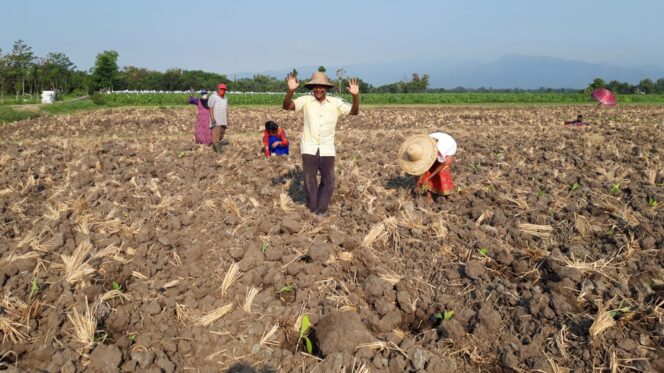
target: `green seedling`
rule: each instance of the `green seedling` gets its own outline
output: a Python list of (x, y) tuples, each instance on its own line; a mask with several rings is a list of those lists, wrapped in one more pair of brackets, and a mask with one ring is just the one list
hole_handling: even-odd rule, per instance
[(616, 194), (620, 193), (621, 189), (619, 184), (613, 184), (610, 189), (610, 194)]
[(310, 321), (307, 315), (304, 315), (302, 319), (300, 331), (300, 336), (298, 340), (299, 345), (299, 341), (303, 339), (305, 341), (305, 345), (308, 353), (312, 355), (313, 348), (311, 340), (309, 339), (307, 335), (310, 328)]
[(609, 311), (610, 316), (615, 319), (617, 317), (623, 314), (627, 314), (627, 313), (631, 312), (630, 308), (626, 306), (613, 310)]
[(113, 290), (120, 291), (122, 290), (122, 285), (116, 281), (114, 281), (113, 280), (112, 285)]
[(460, 186), (457, 186), (456, 188), (456, 192), (458, 193), (462, 191), (464, 189)]
[(125, 219), (126, 219), (130, 216), (129, 215), (127, 212), (123, 212), (122, 214)]
[(285, 286), (279, 290), (279, 293), (286, 293), (291, 292), (294, 288), (294, 286), (292, 285), (287, 285)]
[(575, 191), (581, 188), (581, 185), (578, 183), (576, 182), (572, 184), (570, 188), (571, 191)]
[(137, 335), (135, 334), (130, 334), (128, 337), (128, 339), (133, 343), (131, 344), (136, 343)]
[(542, 188), (538, 188), (537, 195), (539, 198), (543, 197), (546, 193)]
[(31, 281), (31, 291), (29, 297), (31, 297), (34, 295), (39, 291), (40, 287), (38, 283), (36, 278), (33, 278)]
[(501, 152), (496, 152), (495, 154), (496, 160), (501, 161), (504, 159), (504, 154)]
[(179, 152), (177, 156), (179, 157), (177, 158), (183, 158), (185, 156), (185, 152), (184, 151), (180, 151), (182, 152)]
[(447, 321), (451, 319), (454, 315), (454, 311), (444, 311), (443, 313), (439, 312), (438, 312), (434, 314), (434, 318), (438, 319), (442, 321)]
[(269, 246), (269, 244), (267, 243), (263, 243), (261, 247), (261, 251), (264, 253), (266, 252)]
[(479, 248), (479, 253), (483, 256), (487, 256), (488, 254), (488, 248), (481, 248), (480, 250)]
[(647, 203), (649, 207), (654, 208), (656, 208), (658, 206), (658, 202), (655, 198), (651, 197), (648, 197)]

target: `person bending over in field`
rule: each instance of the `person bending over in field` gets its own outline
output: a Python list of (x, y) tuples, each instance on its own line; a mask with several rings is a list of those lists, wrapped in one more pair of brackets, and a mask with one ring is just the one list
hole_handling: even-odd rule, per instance
[(587, 123), (583, 121), (583, 116), (579, 114), (580, 115), (577, 115), (576, 119), (572, 121), (566, 121), (565, 120), (564, 125), (583, 126), (586, 125), (590, 125), (590, 123)]
[[(334, 86), (324, 72), (315, 72), (305, 86), (312, 91), (313, 95), (305, 95), (292, 100), (293, 95), (299, 86), (296, 77), (290, 73), (287, 78), (288, 90), (282, 105), (284, 110), (303, 111), (304, 123), (300, 146), (302, 156), (304, 187), (307, 197), (307, 206), (311, 212), (320, 217), (324, 216), (328, 208), (334, 188), (335, 180), (335, 144), (334, 140), (337, 121), (342, 114), (355, 115), (359, 114), (359, 84), (357, 79), (351, 79), (347, 89), (353, 99), (352, 105), (336, 97), (327, 97), (327, 91)], [(320, 171), (321, 178), (319, 185), (317, 175)]]
[(440, 132), (436, 132), (429, 135), (417, 135), (406, 140), (399, 150), (399, 162), (402, 169), (407, 173), (413, 175), (421, 175), (416, 183), (415, 190), (416, 195), (424, 195), (428, 201), (433, 202), (433, 194), (442, 195), (450, 195), (455, 189), (451, 167), (455, 159), (455, 154), (457, 149), (457, 145), (455, 141), (450, 135)]
[(264, 152), (266, 157), (270, 157), (273, 154), (280, 156), (289, 154), (289, 142), (284, 129), (279, 127), (277, 123), (273, 121), (267, 121), (265, 124), (265, 129), (263, 132), (263, 138)]
[(225, 84), (222, 83), (217, 86), (217, 91), (212, 94), (208, 100), (208, 104), (210, 111), (210, 126), (212, 133), (212, 144), (213, 150), (217, 153), (222, 153), (222, 142), (225, 132), (228, 127), (228, 104), (227, 99), (225, 96), (227, 89)]
[(211, 145), (210, 113), (209, 112), (207, 90), (200, 90), (200, 98), (195, 98), (193, 95), (193, 88), (190, 91), (190, 96), (188, 102), (190, 104), (196, 105), (198, 109), (197, 120), (193, 127), (193, 131), (196, 144)]

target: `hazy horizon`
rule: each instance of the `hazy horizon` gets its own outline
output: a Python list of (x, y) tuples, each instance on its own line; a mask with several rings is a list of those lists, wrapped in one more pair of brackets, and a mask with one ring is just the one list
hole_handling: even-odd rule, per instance
[(604, 1), (601, 6), (569, 0), (543, 4), (522, 0), (501, 3), (485, 0), (462, 4), (450, 1), (413, 1), (409, 3), (371, 0), (360, 3), (344, 0), (333, 3), (290, 1), (279, 2), (253, 1), (234, 3), (185, 4), (169, 0), (136, 2), (125, 0), (102, 3), (74, 0), (65, 3), (26, 0), (2, 4), (5, 16), (0, 26), (0, 47), (6, 55), (16, 40), (23, 39), (39, 57), (51, 52), (64, 52), (81, 71), (93, 66), (96, 55), (106, 49), (119, 52), (119, 66), (133, 65), (161, 71), (176, 67), (188, 70), (202, 70), (226, 74), (253, 71), (281, 70), (299, 66), (371, 64), (405, 61), (431, 61), (440, 60), (489, 62), (510, 54), (544, 56), (629, 67), (664, 65), (664, 49), (655, 47), (664, 39), (664, 30), (659, 25), (659, 16), (664, 13), (664, 2), (649, 0), (626, 3), (615, 0)]

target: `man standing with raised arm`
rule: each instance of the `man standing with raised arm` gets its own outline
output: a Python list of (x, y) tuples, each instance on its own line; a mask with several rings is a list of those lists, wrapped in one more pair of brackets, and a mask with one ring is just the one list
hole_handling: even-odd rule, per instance
[[(292, 100), (293, 95), (299, 86), (296, 77), (290, 73), (287, 78), (288, 90), (283, 102), (283, 110), (303, 111), (304, 123), (300, 146), (302, 155), (304, 186), (307, 197), (307, 206), (311, 212), (319, 216), (325, 216), (334, 189), (335, 177), (335, 145), (334, 140), (336, 125), (340, 115), (357, 115), (359, 111), (359, 84), (356, 78), (349, 81), (348, 91), (353, 97), (352, 106), (340, 98), (327, 96), (328, 90), (334, 86), (324, 72), (315, 72), (305, 86), (312, 91), (313, 95), (305, 95)], [(320, 185), (317, 180), (319, 171), (321, 176)]]
[(227, 86), (221, 82), (217, 87), (217, 91), (215, 92), (209, 97), (208, 104), (210, 114), (212, 145), (214, 152), (218, 153), (222, 153), (222, 142), (225, 132), (228, 127), (228, 102), (225, 96), (227, 90)]

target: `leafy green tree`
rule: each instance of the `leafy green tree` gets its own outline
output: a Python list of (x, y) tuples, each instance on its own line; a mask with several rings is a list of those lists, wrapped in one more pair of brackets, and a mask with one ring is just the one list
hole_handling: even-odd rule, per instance
[(188, 89), (183, 87), (181, 78), (183, 73), (182, 69), (177, 68), (173, 68), (166, 71), (163, 76), (163, 89), (168, 91), (177, 90), (183, 90)]
[(326, 68), (325, 67), (321, 65), (321, 66), (318, 67), (318, 72), (324, 72), (322, 73), (326, 72)]
[(144, 81), (145, 86), (140, 89), (153, 90), (163, 90), (163, 73), (156, 71), (150, 71), (148, 75)]
[(660, 94), (664, 94), (664, 78), (659, 78), (655, 83), (655, 93)]
[(50, 88), (59, 90), (64, 92), (68, 92), (68, 85), (71, 74), (75, 69), (75, 65), (73, 63), (64, 53), (56, 52), (50, 52), (43, 60), (41, 66), (41, 74), (44, 81), (47, 82)]
[(591, 84), (586, 88), (586, 93), (589, 93), (598, 88), (604, 88), (606, 85), (605, 81), (601, 78), (595, 78)]
[(85, 71), (72, 71), (70, 78), (70, 87), (71, 91), (80, 94), (91, 94), (94, 92), (94, 88), (91, 75)]
[(237, 80), (236, 82), (230, 83), (229, 89), (246, 92), (278, 92), (286, 89), (286, 83), (282, 80), (270, 76), (258, 74), (253, 76), (252, 78), (246, 78)]
[(205, 89), (210, 90), (214, 89), (217, 84), (221, 81), (228, 81), (227, 75), (222, 75), (215, 73), (206, 72), (201, 70), (194, 70), (188, 71), (186, 70), (182, 72), (181, 79), (182, 85), (184, 89), (194, 88), (195, 89)]
[(336, 83), (337, 89), (339, 93), (344, 93), (343, 90), (343, 84), (345, 79), (347, 78), (345, 69), (344, 68), (340, 68), (336, 70), (336, 79), (337, 77)]
[(602, 78), (595, 78), (592, 83), (591, 82), (589, 88), (595, 89), (599, 88), (603, 88), (607, 85), (606, 84)]
[(6, 79), (7, 75), (7, 59), (2, 54), (2, 49), (0, 49), (0, 100), (4, 100), (5, 84)]
[(609, 82), (605, 87), (615, 93), (624, 94), (629, 94), (633, 93), (634, 89), (634, 87), (628, 83), (624, 82), (620, 82), (615, 80)]
[(137, 90), (146, 89), (146, 82), (147, 78), (150, 74), (150, 71), (148, 69), (139, 67), (131, 66), (125, 66), (120, 73), (119, 85), (119, 89)]
[(26, 80), (28, 80), (30, 71), (29, 70), (35, 58), (31, 48), (22, 40), (20, 39), (14, 43), (12, 51), (7, 58), (9, 70), (9, 76), (12, 81), (17, 98), (18, 99), (19, 91), (23, 96), (25, 93)]
[(105, 89), (113, 90), (114, 85), (118, 83), (120, 76), (117, 63), (118, 53), (112, 50), (108, 50), (98, 54), (96, 58), (95, 66), (92, 73), (92, 79), (96, 90)]
[(646, 94), (650, 94), (654, 93), (655, 88), (655, 84), (649, 79), (644, 79), (639, 82), (638, 87), (640, 91)]
[(429, 87), (429, 75), (424, 73), (421, 77), (418, 73), (412, 73), (410, 81), (401, 81), (394, 83), (386, 85), (381, 86), (376, 88), (371, 88), (373, 92), (380, 93), (404, 93), (423, 92), (427, 92)]

